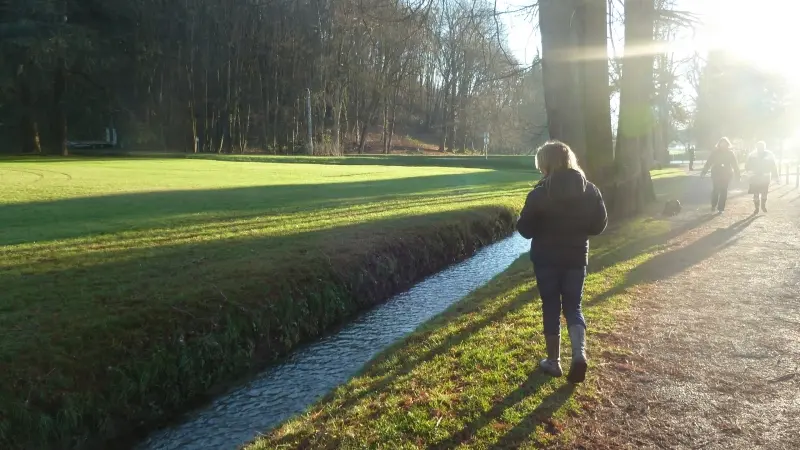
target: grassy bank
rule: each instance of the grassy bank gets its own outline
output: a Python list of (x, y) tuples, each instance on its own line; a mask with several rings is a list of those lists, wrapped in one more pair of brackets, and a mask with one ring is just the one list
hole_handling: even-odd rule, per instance
[(361, 309), (382, 300), (509, 232), (518, 208), (534, 177), (532, 173), (458, 168), (234, 163), (208, 159), (0, 159), (4, 192), (0, 204), (0, 285), (4, 286), (0, 298), (0, 362), (0, 444), (1, 448), (87, 447), (171, 417), (210, 388), (269, 361)]
[[(582, 400), (595, 395), (591, 379), (577, 390), (562, 379), (552, 379), (538, 372), (538, 359), (542, 356), (544, 345), (541, 333), (541, 310), (529, 260), (524, 256), (502, 275), (373, 361), (363, 372), (301, 416), (289, 421), (249, 446), (246, 450), (300, 448), (329, 449), (358, 448), (406, 448), (410, 449), (495, 448), (508, 449), (559, 446), (569, 440), (569, 432), (560, 425), (569, 414), (580, 414)], [(595, 365), (619, 356), (619, 351), (601, 337), (612, 333), (631, 300), (628, 287), (632, 270), (654, 257), (673, 233), (668, 222), (653, 217), (627, 222), (594, 241), (589, 274), (586, 283), (585, 312), (589, 325), (589, 351)], [(667, 170), (654, 173), (662, 198), (671, 198), (683, 188), (677, 171)], [(564, 365), (569, 366), (569, 340), (564, 332)]]

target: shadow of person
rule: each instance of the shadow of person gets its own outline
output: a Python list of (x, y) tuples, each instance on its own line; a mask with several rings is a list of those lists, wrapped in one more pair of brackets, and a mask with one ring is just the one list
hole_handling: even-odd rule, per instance
[(515, 449), (520, 447), (536, 430), (539, 425), (544, 425), (544, 431), (554, 435), (560, 432), (559, 425), (553, 419), (553, 415), (561, 409), (569, 400), (573, 396), (576, 386), (570, 383), (566, 383), (547, 396), (532, 412), (520, 420), (516, 426), (510, 430), (490, 448), (495, 449)]
[[(500, 401), (496, 403), (493, 407), (467, 424), (460, 430), (452, 434), (451, 437), (443, 441), (427, 447), (432, 450), (435, 449), (440, 450), (456, 448), (461, 443), (469, 442), (481, 429), (495, 420), (501, 417), (506, 410), (521, 402), (526, 398), (535, 394), (545, 385), (553, 380), (553, 379), (538, 370), (531, 373), (526, 381)], [(563, 395), (563, 387), (558, 389), (552, 394), (544, 399), (542, 404), (549, 402), (556, 393)], [(537, 410), (541, 409), (537, 406)]]
[(720, 228), (697, 240), (692, 243), (672, 251), (661, 253), (632, 270), (627, 276), (624, 282), (605, 292), (584, 302), (586, 306), (596, 305), (620, 294), (633, 285), (648, 283), (669, 278), (679, 274), (712, 256), (723, 249), (736, 243), (739, 239), (738, 234), (762, 216), (752, 215), (725, 228)]

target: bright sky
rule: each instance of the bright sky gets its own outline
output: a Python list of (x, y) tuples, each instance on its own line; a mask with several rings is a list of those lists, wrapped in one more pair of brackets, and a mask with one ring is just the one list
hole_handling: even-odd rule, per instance
[[(796, 57), (797, 47), (800, 43), (800, 23), (797, 18), (800, 11), (800, 2), (787, 0), (679, 0), (677, 8), (687, 10), (699, 15), (705, 23), (694, 33), (690, 33), (682, 40), (674, 43), (676, 52), (690, 55), (697, 51), (704, 55), (710, 48), (718, 48), (730, 51), (767, 69), (787, 75), (800, 84), (800, 58)], [(502, 16), (509, 31), (509, 50), (523, 62), (529, 64), (535, 56), (540, 45), (540, 40), (534, 25), (534, 18), (521, 14), (507, 14)], [(534, 0), (497, 0), (497, 10), (501, 12), (512, 10), (531, 4)]]
[(710, 46), (729, 50), (741, 57), (754, 62), (769, 70), (779, 72), (800, 82), (800, 61), (797, 57), (797, 46), (800, 42), (800, 25), (797, 20), (797, 15), (800, 11), (800, 7), (795, 1), (775, 0), (759, 0), (755, 2), (748, 0), (703, 0), (698, 2), (703, 4), (707, 19), (706, 38)]

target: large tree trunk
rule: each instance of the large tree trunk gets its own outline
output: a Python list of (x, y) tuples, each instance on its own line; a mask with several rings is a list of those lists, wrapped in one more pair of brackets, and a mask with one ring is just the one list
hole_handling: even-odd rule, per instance
[(583, 91), (578, 50), (579, 46), (579, 25), (574, 19), (576, 10), (577, 0), (540, 0), (539, 5), (539, 21), (542, 38), (542, 63), (545, 103), (548, 120), (548, 130), (551, 139), (558, 139), (566, 143), (573, 149), (582, 165), (586, 164), (586, 145), (582, 95)]
[(587, 145), (587, 170), (590, 177), (602, 184), (612, 177), (614, 157), (613, 137), (611, 127), (610, 94), (608, 53), (607, 0), (581, 0), (577, 13), (580, 25), (580, 40), (582, 51), (582, 84), (583, 90), (585, 138)]
[(653, 63), (654, 21), (655, 9), (653, 0), (625, 0), (625, 52), (622, 67), (619, 125), (617, 141), (617, 171), (619, 175), (613, 194), (612, 211), (617, 214), (625, 216), (640, 212), (647, 200), (655, 197), (649, 171), (652, 160), (652, 135), (654, 127), (654, 120), (651, 99), (653, 88)]

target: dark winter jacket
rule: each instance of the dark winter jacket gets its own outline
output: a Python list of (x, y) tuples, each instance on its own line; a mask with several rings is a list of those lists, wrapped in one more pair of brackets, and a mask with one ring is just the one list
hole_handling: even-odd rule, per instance
[(724, 181), (729, 182), (735, 173), (737, 180), (740, 175), (740, 168), (735, 153), (729, 149), (715, 149), (711, 153), (701, 174), (703, 176), (710, 171), (713, 180), (718, 181)]
[(601, 234), (607, 226), (607, 212), (600, 191), (578, 171), (570, 169), (555, 172), (547, 177), (543, 178), (528, 195), (516, 227), (522, 236), (532, 240), (530, 257), (536, 266), (583, 267), (587, 265), (589, 245), (588, 237)]

